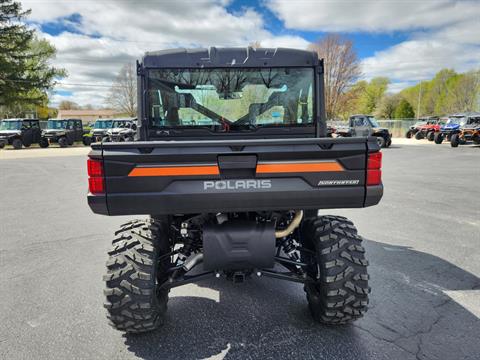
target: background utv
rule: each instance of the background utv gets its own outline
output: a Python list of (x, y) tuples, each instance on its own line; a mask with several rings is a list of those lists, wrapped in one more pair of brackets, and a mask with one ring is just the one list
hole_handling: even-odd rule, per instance
[(60, 147), (65, 147), (70, 146), (77, 142), (81, 141), (85, 145), (90, 145), (92, 139), (87, 135), (88, 131), (83, 130), (82, 120), (78, 119), (49, 119), (46, 127), (42, 132), (42, 138), (40, 142), (40, 147), (45, 148), (54, 143), (58, 143)]
[(38, 119), (5, 119), (0, 122), (0, 149), (7, 145), (12, 145), (14, 149), (20, 149), (23, 147), (30, 147), (32, 144), (39, 143), (41, 139), (41, 133), (40, 124)]
[(136, 124), (136, 119), (114, 119), (110, 128), (105, 131), (105, 136), (102, 141), (111, 142), (116, 142), (133, 141), (135, 136), (137, 127)]
[(88, 203), (95, 213), (107, 215), (150, 215), (149, 219), (131, 221), (122, 225), (115, 235), (107, 264), (105, 302), (111, 324), (117, 329), (129, 332), (142, 332), (154, 329), (163, 322), (170, 288), (211, 277), (241, 282), (252, 276), (265, 276), (302, 283), (312, 315), (317, 321), (328, 324), (345, 324), (360, 318), (367, 310), (369, 289), (365, 249), (353, 223), (344, 217), (318, 214), (318, 209), (367, 207), (379, 203), (383, 193), (380, 147), (375, 137), (328, 138), (323, 99), (323, 63), (314, 52), (287, 49), (211, 48), (190, 50), (181, 49), (147, 53), (137, 67), (139, 103), (137, 141), (131, 142), (93, 144), (88, 161), (89, 188)]
[(354, 115), (350, 116), (349, 120), (349, 124), (348, 128), (342, 128), (336, 131), (337, 136), (344, 137), (365, 137), (372, 136), (376, 137), (378, 143), (381, 148), (385, 148), (390, 146), (392, 142), (392, 136), (388, 129), (380, 127), (374, 116), (370, 115)]

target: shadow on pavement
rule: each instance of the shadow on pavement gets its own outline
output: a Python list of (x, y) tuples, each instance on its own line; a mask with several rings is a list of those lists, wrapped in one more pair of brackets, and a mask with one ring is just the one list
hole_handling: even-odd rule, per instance
[(201, 359), (218, 355), (214, 358), (241, 359), (291, 358), (298, 359), (425, 359), (429, 358), (450, 359), (476, 358), (480, 352), (480, 347), (477, 336), (480, 330), (480, 320), (445, 292), (480, 289), (480, 279), (440, 258), (405, 247), (397, 246), (366, 240), (367, 255), (371, 262), (370, 270), (372, 291), (370, 308), (366, 316), (352, 326), (330, 327), (320, 325), (311, 320), (302, 286), (278, 280), (264, 279), (254, 279), (242, 284), (234, 284), (224, 281), (207, 280), (199, 284), (219, 292), (219, 302), (203, 297), (171, 297), (165, 325), (153, 333), (137, 335), (125, 335), (124, 339), (129, 351), (144, 359)]

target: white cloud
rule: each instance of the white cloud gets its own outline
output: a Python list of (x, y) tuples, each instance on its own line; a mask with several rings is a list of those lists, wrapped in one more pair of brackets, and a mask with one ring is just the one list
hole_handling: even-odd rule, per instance
[(368, 32), (439, 28), (467, 19), (477, 20), (477, 26), (480, 16), (480, 3), (476, 0), (467, 0), (463, 1), (449, 0), (424, 1), (410, 0), (342, 0), (332, 1), (298, 0), (294, 1), (284, 0), (267, 0), (266, 4), (285, 24), (286, 28), (333, 32), (350, 32), (357, 31)]
[(389, 84), (387, 91), (390, 93), (397, 93), (406, 88), (415, 84), (414, 82), (410, 82), (406, 81), (408, 82), (393, 82)]
[(401, 0), (350, 0), (328, 1), (301, 0), (297, 1), (277, 0), (267, 0), (267, 5), (284, 23), (287, 28), (315, 31), (338, 32), (388, 33), (394, 31), (407, 31), (412, 32), (409, 39), (377, 53), (361, 62), (366, 80), (378, 76), (386, 76), (394, 80), (390, 90), (397, 90), (413, 82), (430, 78), (442, 68), (452, 68), (458, 71), (465, 71), (480, 66), (480, 2), (476, 0), (457, 1), (453, 0), (421, 1)]
[[(300, 36), (287, 34), (277, 35), (265, 29), (265, 20), (256, 10), (248, 7), (234, 13), (227, 11), (226, 6), (233, 0), (120, 1), (106, 0), (88, 1), (62, 0), (23, 0), (23, 8), (32, 8), (31, 25), (38, 28), (45, 23), (68, 25), (69, 30), (54, 36), (39, 32), (57, 47), (58, 53), (54, 64), (67, 69), (69, 76), (64, 82), (70, 84), (88, 84), (92, 86), (68, 85), (58, 86), (57, 90), (73, 91), (73, 96), (67, 98), (82, 104), (103, 105), (108, 88), (101, 85), (109, 85), (122, 65), (140, 58), (144, 52), (175, 47), (222, 46), (244, 46), (254, 41), (260, 41), (264, 47), (283, 47), (306, 48), (308, 42)], [(396, 90), (420, 80), (430, 78), (440, 69), (446, 67), (462, 72), (480, 65), (480, 2), (445, 0), (432, 1), (394, 0), (362, 1), (266, 0), (265, 4), (284, 22), (286, 28), (315, 31), (364, 32), (375, 32), (408, 31), (412, 32), (408, 40), (379, 52), (362, 61), (363, 71), (367, 79), (377, 76), (389, 76), (393, 82), (389, 90)], [(57, 94), (52, 99), (54, 105), (66, 96)], [(71, 21), (72, 14), (79, 22)]]
[[(74, 94), (67, 99), (83, 105), (90, 104), (101, 106), (105, 105), (105, 99), (110, 85), (121, 67), (128, 62), (133, 62), (142, 55), (142, 50), (137, 44), (131, 43), (125, 46), (118, 42), (103, 38), (94, 38), (84, 35), (65, 32), (55, 36), (44, 34), (41, 35), (57, 47), (57, 56), (53, 63), (53, 65), (67, 69), (68, 77), (60, 82), (69, 85), (58, 85), (55, 90), (60, 91), (68, 91)], [(50, 100), (54, 106), (66, 97), (57, 95)]]
[(300, 37), (296, 36), (275, 36), (271, 35), (270, 37), (266, 37), (259, 40), (262, 47), (280, 47), (289, 48), (306, 49), (310, 43), (304, 39)]
[[(22, 2), (24, 8), (32, 8), (32, 13), (29, 19), (37, 28), (46, 23), (67, 23), (76, 33), (66, 31), (58, 35), (41, 34), (57, 47), (57, 58), (53, 64), (66, 68), (70, 76), (64, 83), (101, 85), (110, 83), (122, 65), (141, 57), (143, 52), (175, 47), (221, 46), (245, 46), (254, 41), (260, 41), (263, 46), (307, 48), (308, 42), (299, 36), (276, 36), (265, 29), (263, 17), (253, 9), (245, 8), (235, 13), (228, 12), (225, 7), (230, 0), (183, 0), (159, 2), (149, 1), (88, 1), (88, 6), (82, 1), (42, 1), (26, 0)], [(107, 89), (99, 87), (93, 89), (79, 86), (61, 86), (57, 89), (73, 91), (74, 95), (68, 99), (81, 103), (91, 103), (102, 106)], [(66, 19), (73, 15), (81, 21), (76, 23)], [(57, 95), (52, 99), (54, 104), (64, 97)]]
[(464, 36), (465, 24), (460, 24), (447, 27), (437, 32), (418, 33), (409, 40), (402, 42), (383, 51), (378, 52), (373, 56), (362, 60), (363, 70), (367, 79), (377, 76), (386, 76), (396, 81), (418, 81), (432, 78), (435, 73), (444, 68), (454, 68), (458, 73), (480, 67), (480, 32), (475, 32)]

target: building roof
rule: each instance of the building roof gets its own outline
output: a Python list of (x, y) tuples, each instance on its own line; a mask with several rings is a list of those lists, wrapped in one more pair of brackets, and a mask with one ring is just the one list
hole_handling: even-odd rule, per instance
[(115, 110), (108, 109), (90, 110), (84, 109), (81, 109), (77, 110), (59, 110), (58, 112), (58, 116), (61, 116), (60, 115), (64, 117), (69, 116), (73, 117), (76, 116), (113, 116), (118, 114), (122, 114), (122, 112)]
[(153, 52), (147, 52), (143, 58), (143, 66), (149, 68), (191, 68), (214, 67), (226, 67), (230, 68), (239, 67), (268, 67), (313, 66), (319, 64), (319, 59), (317, 54), (312, 51), (283, 48), (254, 48), (250, 47), (236, 48), (223, 48), (211, 47), (205, 48), (187, 49), (183, 48), (157, 51)]

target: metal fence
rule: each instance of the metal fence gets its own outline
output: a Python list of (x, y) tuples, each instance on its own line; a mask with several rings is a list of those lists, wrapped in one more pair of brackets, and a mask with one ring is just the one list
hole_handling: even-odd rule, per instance
[(389, 129), (392, 134), (393, 137), (404, 137), (408, 129), (418, 121), (417, 119), (397, 119), (393, 120), (377, 120), (377, 121), (381, 127), (384, 127)]

